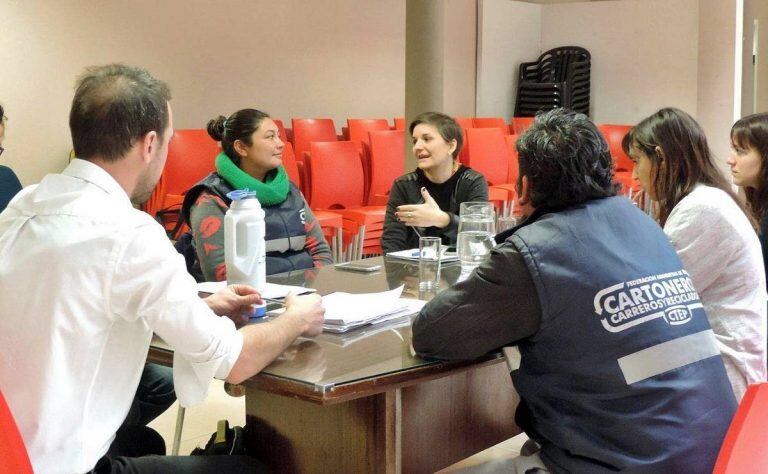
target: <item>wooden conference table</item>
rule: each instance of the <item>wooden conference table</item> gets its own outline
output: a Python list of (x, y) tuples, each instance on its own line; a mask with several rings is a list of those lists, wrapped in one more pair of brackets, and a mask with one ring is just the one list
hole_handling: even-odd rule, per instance
[[(356, 330), (343, 334), (325, 333), (313, 339), (299, 339), (268, 367), (245, 383), (247, 422), (251, 452), (277, 472), (360, 473), (430, 473), (447, 466), (517, 434), (520, 430), (514, 423), (514, 410), (518, 401), (503, 357), (498, 353), (470, 362), (448, 363), (425, 360), (412, 353), (410, 321), (406, 320)], [(384, 291), (405, 284), (404, 297), (418, 297), (418, 264), (377, 257), (366, 262), (382, 264), (382, 270), (371, 274), (345, 272), (332, 267), (271, 276), (270, 282), (315, 287), (321, 295), (341, 290), (356, 293)], [(460, 272), (459, 265), (443, 265), (441, 288), (455, 282)], [(166, 348), (152, 346), (149, 360), (167, 364), (172, 360), (172, 353)]]

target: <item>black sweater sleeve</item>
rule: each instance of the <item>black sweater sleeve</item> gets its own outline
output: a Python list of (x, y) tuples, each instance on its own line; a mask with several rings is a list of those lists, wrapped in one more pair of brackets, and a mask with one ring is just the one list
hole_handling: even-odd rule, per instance
[(389, 199), (387, 204), (383, 231), (381, 238), (381, 246), (384, 253), (408, 249), (408, 235), (409, 229), (401, 222), (397, 220), (395, 213), (400, 205), (407, 204), (407, 194), (405, 184), (402, 180), (396, 180), (391, 189)]
[(413, 323), (413, 346), (418, 354), (426, 357), (453, 360), (472, 359), (504, 346), (515, 344), (522, 339), (533, 335), (538, 330), (541, 320), (541, 310), (535, 286), (522, 256), (512, 243), (504, 243), (494, 249), (487, 260), (465, 280), (441, 292), (424, 307)]

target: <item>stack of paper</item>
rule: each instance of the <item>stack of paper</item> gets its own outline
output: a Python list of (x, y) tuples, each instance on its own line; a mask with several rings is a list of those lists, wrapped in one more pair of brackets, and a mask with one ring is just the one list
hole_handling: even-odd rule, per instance
[(378, 323), (398, 318), (418, 312), (425, 303), (424, 301), (401, 298), (403, 285), (393, 290), (377, 293), (353, 294), (341, 292), (332, 293), (323, 297), (323, 304), (325, 308), (325, 321), (323, 327), (325, 331), (340, 333), (365, 325)]
[[(266, 283), (265, 290), (261, 295), (263, 298), (276, 299), (280, 299), (286, 297), (291, 291), (295, 294), (302, 294), (315, 292), (316, 289), (297, 286), (273, 284), (274, 283)], [(223, 289), (228, 285), (226, 281), (221, 282), (206, 282), (198, 283), (197, 286), (198, 292), (205, 293), (214, 293)]]
[[(419, 249), (409, 249), (411, 250), (406, 250), (391, 252), (386, 253), (387, 256), (410, 261), (419, 262)], [(444, 263), (456, 261), (458, 260), (457, 252), (442, 251), (440, 261)], [(444, 249), (448, 247), (443, 247)]]

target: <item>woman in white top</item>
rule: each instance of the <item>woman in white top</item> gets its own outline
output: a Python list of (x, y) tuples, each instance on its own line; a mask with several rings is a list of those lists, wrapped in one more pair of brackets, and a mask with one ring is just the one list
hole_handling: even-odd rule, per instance
[(665, 108), (640, 122), (624, 138), (623, 147), (634, 163), (633, 174), (658, 207), (657, 218), (676, 249), (698, 292), (712, 328), (718, 340), (726, 369), (737, 399), (742, 398), (748, 384), (766, 381), (766, 303), (765, 276), (760, 245), (753, 224), (740, 201), (716, 166), (702, 129), (690, 115), (678, 109)]

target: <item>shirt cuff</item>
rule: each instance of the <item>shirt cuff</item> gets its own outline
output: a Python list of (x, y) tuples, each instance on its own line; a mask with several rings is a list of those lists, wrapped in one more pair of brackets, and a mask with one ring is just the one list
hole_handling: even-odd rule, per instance
[(182, 356), (179, 352), (174, 352), (173, 365), (173, 378), (177, 398), (181, 406), (188, 407), (201, 403), (207, 397), (210, 384), (213, 378), (226, 379), (238, 358), (243, 348), (243, 335), (232, 326), (230, 334), (224, 337), (225, 341), (221, 341), (220, 348), (225, 348), (220, 355), (209, 360), (201, 362), (194, 362)]

